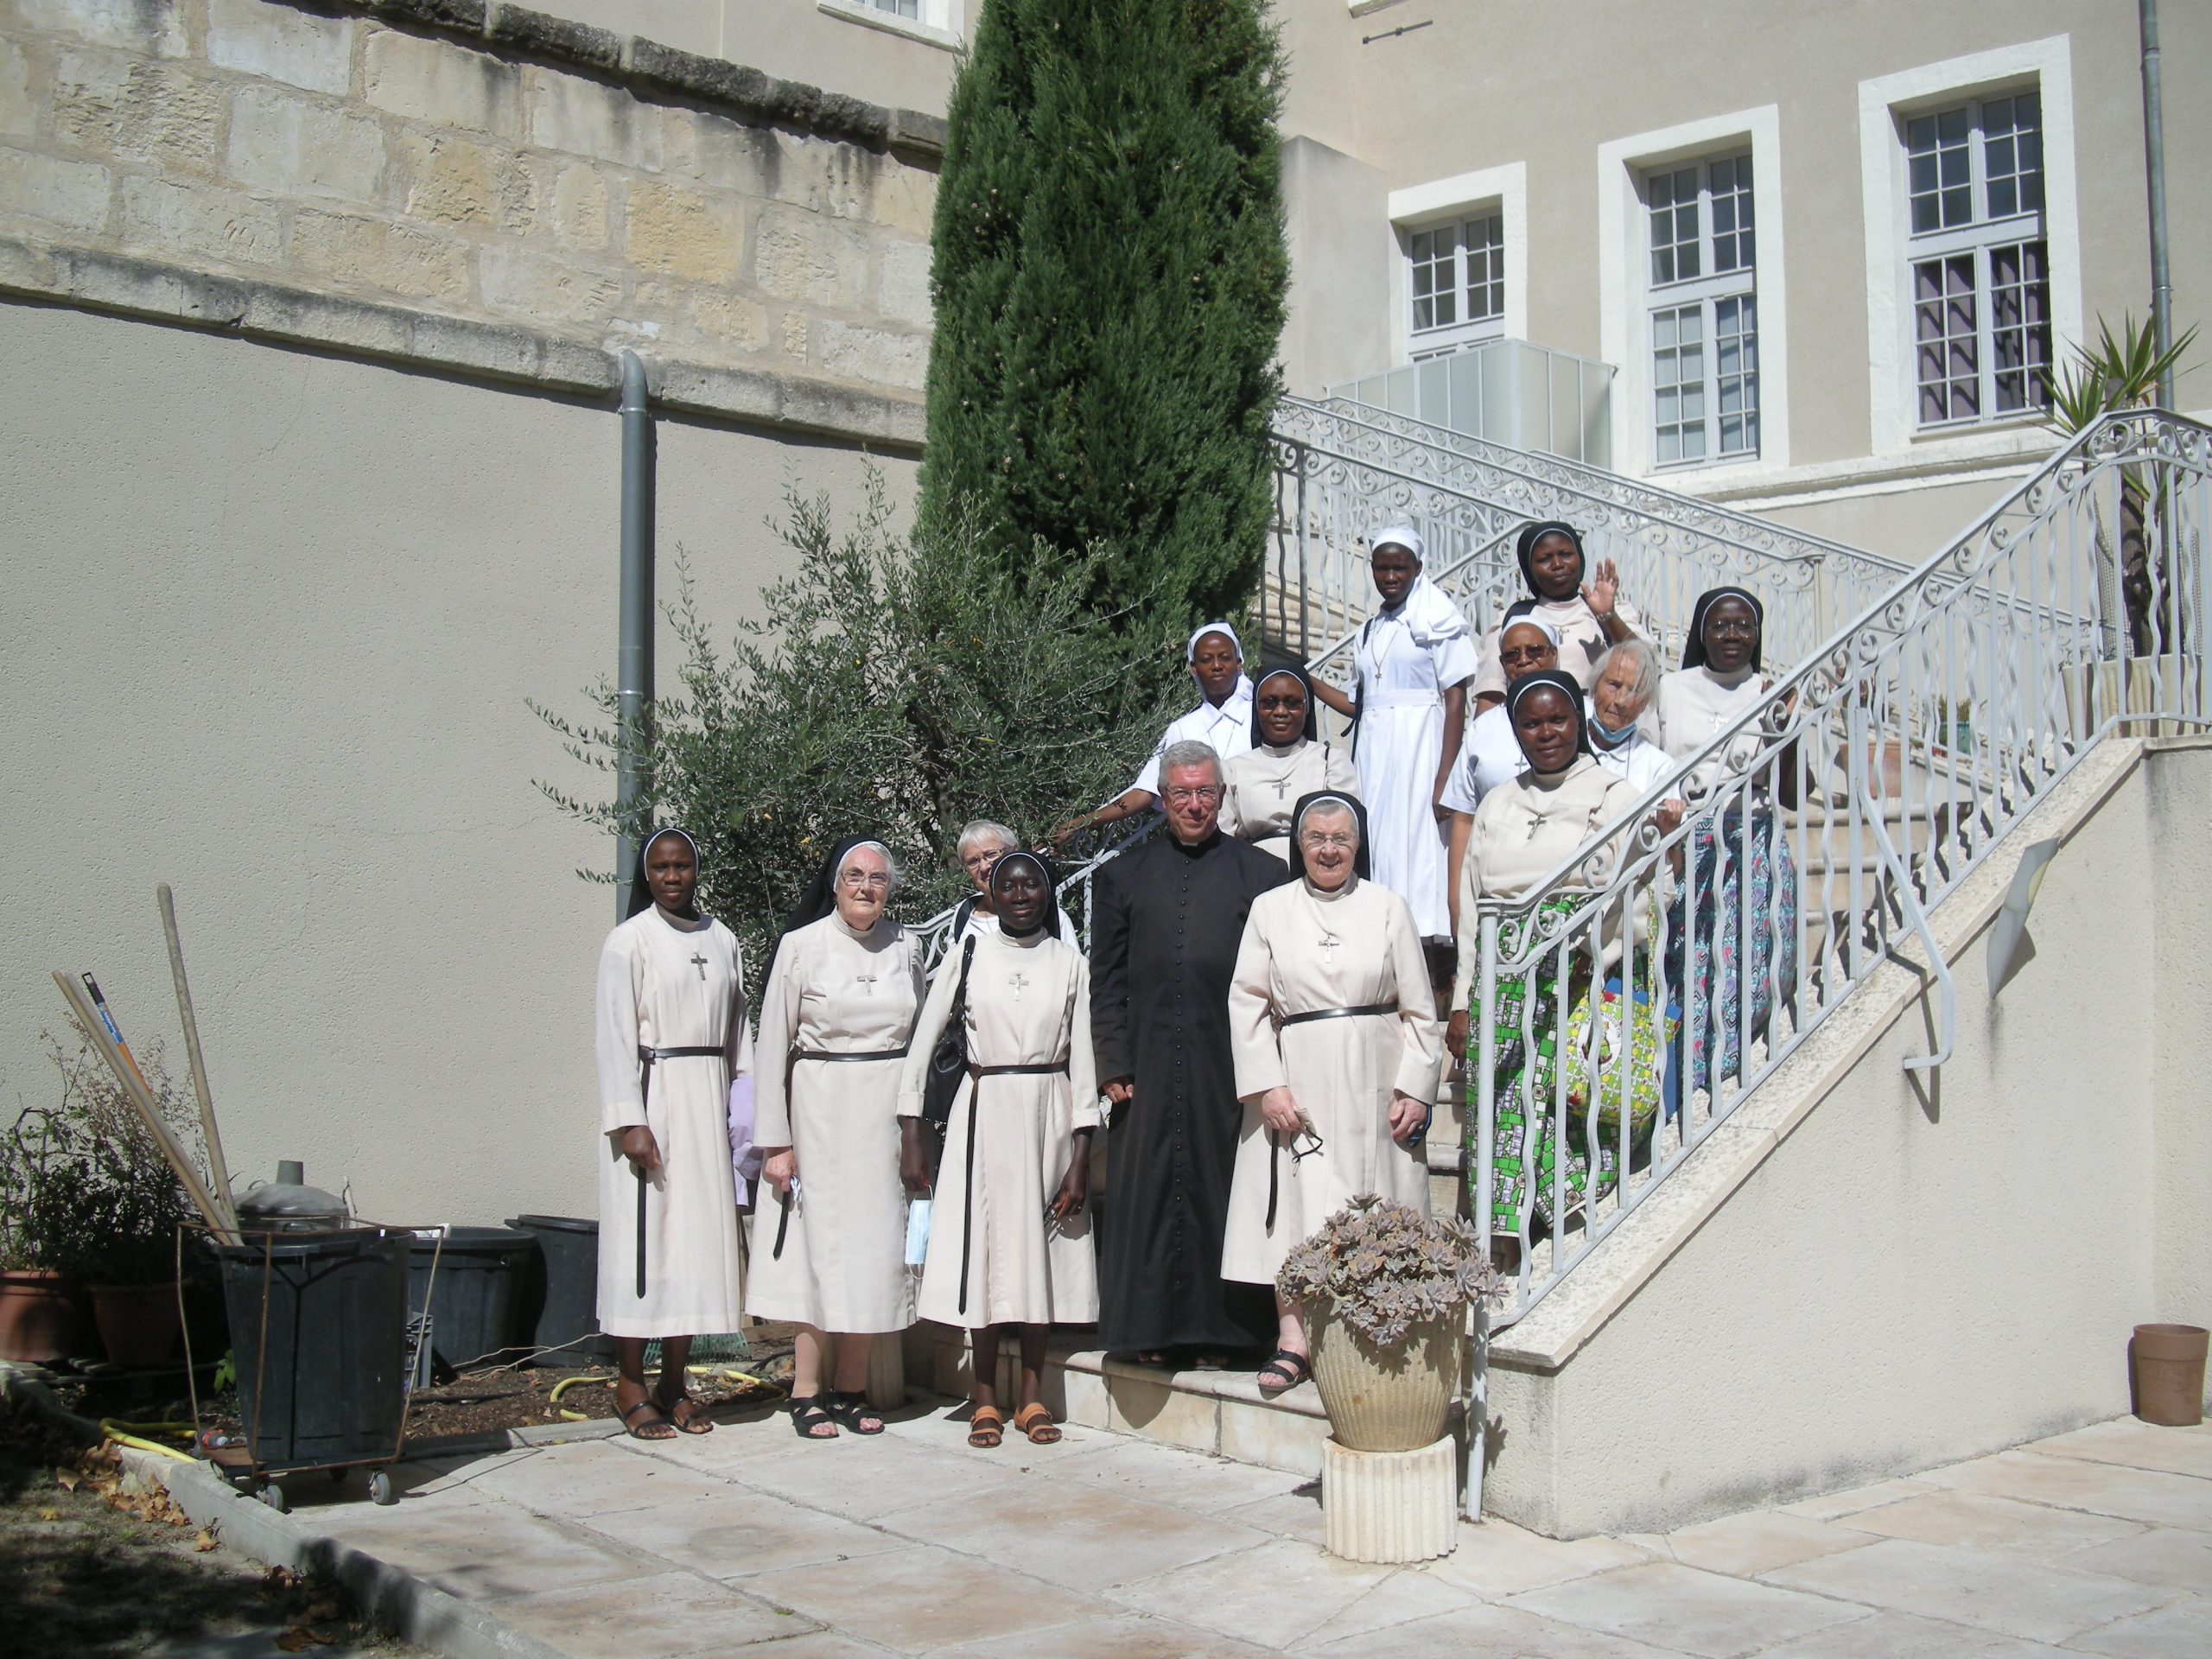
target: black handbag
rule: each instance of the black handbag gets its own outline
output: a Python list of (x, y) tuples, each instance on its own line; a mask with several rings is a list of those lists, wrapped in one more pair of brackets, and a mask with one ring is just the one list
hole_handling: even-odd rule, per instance
[(964, 942), (959, 978), (946, 1022), (933, 1047), (924, 1086), (921, 1120), (929, 1136), (933, 1166), (942, 1150), (956, 1094), (967, 1075), (968, 1058), (964, 1012), (966, 986), (976, 942), (972, 936)]

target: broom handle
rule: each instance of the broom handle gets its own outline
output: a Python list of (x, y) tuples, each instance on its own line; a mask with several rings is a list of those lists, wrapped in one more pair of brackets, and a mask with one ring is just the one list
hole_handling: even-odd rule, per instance
[(199, 1173), (177, 1144), (160, 1116), (159, 1108), (99, 1018), (87, 994), (65, 973), (58, 970), (52, 975), (78, 1021), (90, 1037), (149, 1131), (202, 1218), (221, 1243), (236, 1243), (235, 1224), (218, 1205)]
[(235, 1212), (231, 1180), (219, 1135), (205, 1067), (203, 1052), (184, 962), (170, 885), (165, 882), (157, 885), (157, 897), (163, 924), (174, 983), (187, 1046), (189, 1071), (216, 1194), (235, 1225)]

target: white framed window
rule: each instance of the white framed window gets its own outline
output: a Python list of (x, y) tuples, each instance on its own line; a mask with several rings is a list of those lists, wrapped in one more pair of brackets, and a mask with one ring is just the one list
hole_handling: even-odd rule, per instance
[(1759, 454), (1759, 387), (1754, 160), (1748, 152), (1674, 162), (1644, 172), (1642, 183), (1647, 238), (1646, 282), (1649, 307), (1650, 459), (1660, 468), (1754, 458)]
[(1714, 471), (1768, 473), (1789, 467), (1789, 346), (1780, 110), (1770, 104), (1611, 140), (1598, 144), (1599, 357), (1618, 367), (1611, 397), (1614, 465), (1625, 473)]
[(1935, 452), (1962, 460), (2013, 454), (2032, 439), (2048, 395), (2042, 377), (2068, 341), (2082, 339), (2082, 308), (2069, 39), (2063, 35), (2001, 48), (1860, 82), (1861, 162), (1866, 246), (1870, 424), (1874, 454)]
[(957, 0), (815, 0), (818, 10), (861, 24), (950, 50), (957, 50), (963, 43), (960, 34), (962, 14), (957, 8)]
[(1454, 349), (1476, 340), (1503, 335), (1507, 288), (1504, 218), (1502, 207), (1406, 232), (1405, 238), (1409, 356), (1415, 360)]
[(1904, 147), (1916, 426), (1922, 430), (2010, 418), (2040, 412), (2049, 403), (2044, 376), (2051, 361), (2052, 340), (2040, 96), (2032, 87), (1902, 116), (1900, 125)]

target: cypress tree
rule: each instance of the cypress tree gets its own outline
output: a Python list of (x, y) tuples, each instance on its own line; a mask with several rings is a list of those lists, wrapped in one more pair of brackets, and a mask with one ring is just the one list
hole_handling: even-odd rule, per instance
[(1287, 281), (1275, 125), (1284, 60), (1263, 0), (987, 0), (953, 94), (932, 235), (936, 325), (927, 382), (928, 436), (922, 476), (924, 522), (989, 524), (991, 551), (1012, 569), (1033, 563), (1040, 546), (1066, 556), (1096, 552), (1093, 600), (1152, 642), (1246, 603), (1259, 578), (1270, 510), (1269, 416), (1281, 385), (1275, 363)]

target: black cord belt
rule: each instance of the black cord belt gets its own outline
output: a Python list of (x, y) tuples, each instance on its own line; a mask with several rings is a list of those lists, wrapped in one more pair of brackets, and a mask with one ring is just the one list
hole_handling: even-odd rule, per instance
[(1281, 1017), (1278, 1023), (1281, 1027), (1322, 1020), (1351, 1017), (1395, 1014), (1400, 1011), (1396, 1003), (1376, 1003), (1353, 1007), (1313, 1010)]
[[(652, 1066), (659, 1061), (680, 1058), (725, 1058), (728, 1050), (722, 1046), (686, 1046), (652, 1047), (640, 1045), (636, 1052), (645, 1069), (640, 1079), (640, 1106), (649, 1102)], [(647, 1291), (647, 1253), (646, 1235), (648, 1182), (642, 1167), (635, 1170), (637, 1183), (635, 1266), (634, 1283), (636, 1298), (644, 1300)]]
[(863, 1052), (833, 1052), (793, 1049), (791, 1058), (795, 1060), (836, 1062), (870, 1062), (906, 1058), (911, 1045), (890, 1050)]
[(638, 1050), (639, 1059), (647, 1063), (678, 1058), (718, 1058), (725, 1055), (727, 1050), (721, 1046), (715, 1046), (650, 1047), (640, 1046)]

